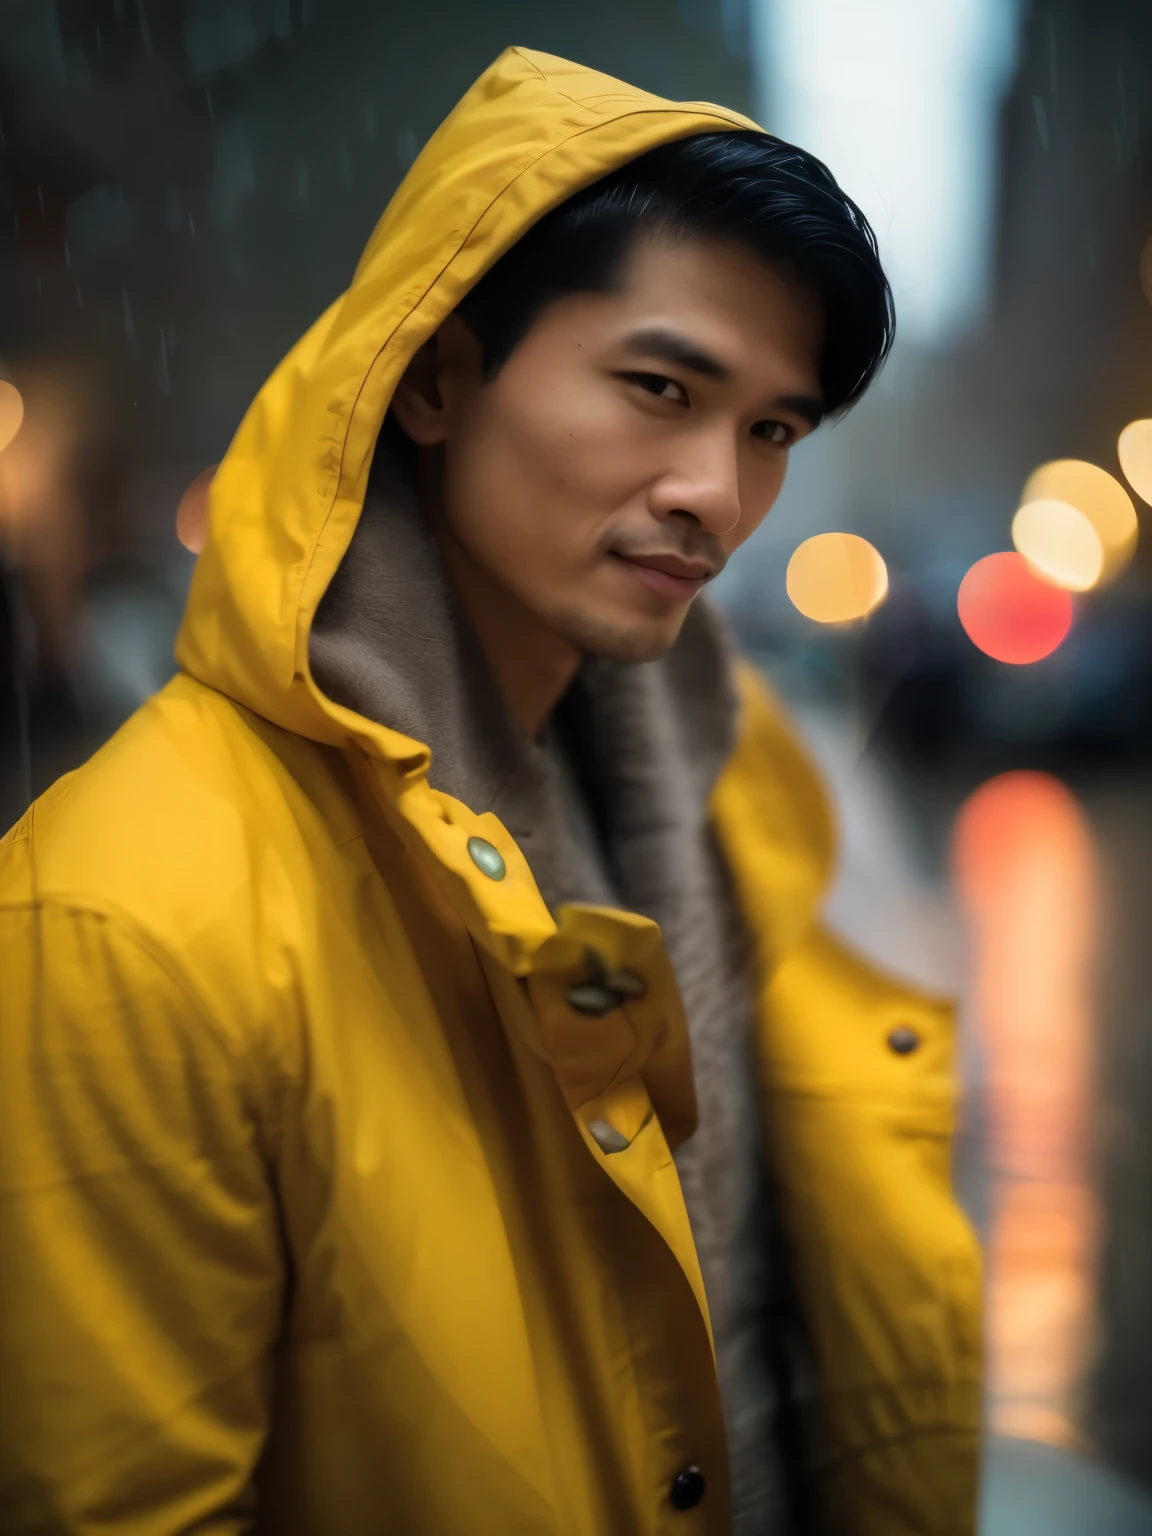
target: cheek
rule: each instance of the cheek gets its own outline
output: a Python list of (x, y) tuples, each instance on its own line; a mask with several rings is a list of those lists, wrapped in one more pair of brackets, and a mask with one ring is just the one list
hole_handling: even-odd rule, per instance
[(638, 431), (636, 414), (602, 381), (567, 375), (521, 376), (514, 353), (504, 370), (480, 396), (449, 441), (449, 514), (465, 523), (488, 545), (508, 541), (575, 544), (593, 539), (604, 521), (642, 492), (650, 477), (643, 433)]

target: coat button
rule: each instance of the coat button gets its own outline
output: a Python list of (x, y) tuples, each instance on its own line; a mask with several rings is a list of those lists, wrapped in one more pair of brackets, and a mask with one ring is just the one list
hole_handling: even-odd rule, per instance
[(887, 1036), (887, 1043), (893, 1052), (900, 1055), (906, 1055), (915, 1051), (920, 1043), (920, 1035), (913, 1027), (906, 1025), (901, 1025), (892, 1029)]
[(608, 1122), (597, 1118), (589, 1121), (587, 1127), (589, 1133), (606, 1155), (626, 1151), (630, 1145), (630, 1140)]
[(506, 864), (498, 850), (489, 842), (484, 839), (473, 836), (468, 839), (467, 850), (473, 862), (486, 876), (495, 881), (501, 881), (506, 875)]
[(609, 973), (603, 979), (603, 985), (619, 998), (639, 999), (645, 996), (647, 989), (644, 981), (633, 973), (625, 971)]
[(672, 1481), (669, 1493), (671, 1505), (678, 1510), (686, 1510), (696, 1507), (703, 1498), (706, 1487), (706, 1482), (698, 1467), (690, 1465), (676, 1474)]
[(603, 985), (593, 982), (576, 984), (566, 990), (565, 997), (571, 1007), (581, 1013), (594, 1016), (601, 1016), (619, 1007), (619, 999)]

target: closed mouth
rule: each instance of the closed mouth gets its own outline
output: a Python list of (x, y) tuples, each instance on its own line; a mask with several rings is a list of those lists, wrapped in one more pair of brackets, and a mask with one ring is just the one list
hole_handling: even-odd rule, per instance
[(705, 563), (686, 560), (679, 556), (667, 555), (632, 556), (613, 551), (612, 555), (644, 582), (648, 588), (664, 596), (679, 600), (692, 599), (712, 574), (712, 567)]

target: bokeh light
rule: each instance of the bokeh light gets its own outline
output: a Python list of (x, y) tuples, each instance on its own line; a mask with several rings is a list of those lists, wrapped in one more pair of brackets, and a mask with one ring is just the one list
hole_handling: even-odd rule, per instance
[(15, 437), (20, 428), (24, 415), (24, 405), (22, 397), (18, 389), (8, 381), (0, 380), (0, 452), (2, 452)]
[(1074, 1440), (1079, 1391), (1092, 1348), (1099, 1214), (1093, 1191), (1090, 1110), (1094, 1094), (1093, 995), (1097, 945), (1097, 857), (1087, 818), (1066, 785), (1042, 772), (1010, 772), (982, 784), (961, 808), (953, 834), (953, 865), (957, 887), (970, 924), (973, 961), (972, 1014), (984, 1061), (984, 1102), (992, 1217), (988, 1256), (988, 1382), (991, 1426), (999, 1432), (1062, 1445)]
[(183, 493), (176, 512), (176, 531), (179, 539), (186, 549), (197, 555), (202, 551), (207, 540), (209, 511), (209, 491), (218, 466), (214, 465), (200, 472)]
[(1118, 456), (1123, 473), (1139, 496), (1146, 502), (1152, 503), (1152, 419), (1142, 419), (1130, 423), (1120, 434), (1118, 441)]
[(1065, 459), (1042, 464), (1029, 478), (1020, 499), (1020, 506), (1039, 501), (1059, 501), (1078, 509), (1095, 529), (1103, 546), (1104, 561), (1098, 581), (1106, 582), (1116, 577), (1127, 564), (1135, 550), (1138, 534), (1138, 523), (1131, 497), (1117, 479), (1098, 466), (1081, 460)]
[(975, 646), (998, 661), (1019, 665), (1035, 662), (1052, 653), (1068, 634), (1073, 618), (1073, 600), (1068, 592), (1039, 578), (1019, 552), (998, 552), (976, 562), (966, 574), (959, 588), (957, 604), (960, 622)]
[(810, 537), (796, 549), (787, 568), (786, 589), (791, 602), (804, 616), (821, 623), (843, 623), (864, 617), (883, 601), (888, 592), (888, 576), (885, 562), (874, 546), (856, 534), (832, 532)]
[(1067, 502), (1045, 499), (1026, 503), (1017, 510), (1012, 525), (1012, 542), (1034, 570), (1048, 582), (1072, 591), (1087, 591), (1099, 581), (1105, 562), (1104, 548), (1096, 528), (1082, 512)]

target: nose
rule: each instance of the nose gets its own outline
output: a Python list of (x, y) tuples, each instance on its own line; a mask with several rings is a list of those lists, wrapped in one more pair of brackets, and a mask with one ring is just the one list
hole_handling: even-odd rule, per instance
[(661, 519), (676, 516), (688, 516), (704, 530), (718, 536), (732, 531), (740, 521), (741, 511), (737, 450), (730, 433), (713, 431), (682, 442), (676, 462), (651, 486), (648, 499), (650, 512)]

